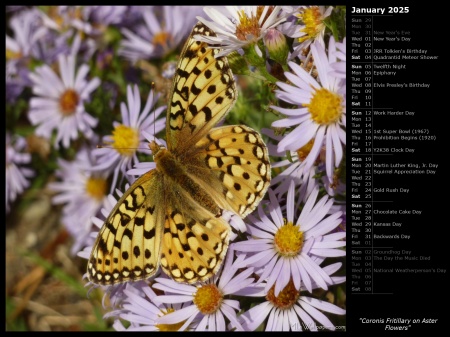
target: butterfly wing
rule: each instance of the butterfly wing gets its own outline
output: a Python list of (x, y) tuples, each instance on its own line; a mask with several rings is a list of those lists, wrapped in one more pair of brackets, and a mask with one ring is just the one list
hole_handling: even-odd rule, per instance
[(206, 135), (209, 130), (223, 118), (233, 105), (237, 97), (237, 91), (234, 79), (226, 57), (214, 57), (220, 50), (208, 48), (208, 44), (194, 40), (193, 36), (197, 34), (206, 35), (216, 34), (206, 26), (200, 22), (195, 25), (184, 47), (175, 74), (169, 103), (166, 130), (168, 149), (176, 156), (182, 154), (193, 146), (199, 140)]
[(244, 125), (224, 126), (212, 129), (204, 138), (199, 141), (184, 162), (189, 176), (199, 184), (216, 202), (221, 208), (226, 209), (238, 214), (243, 218), (254, 210), (264, 196), (270, 184), (271, 172), (267, 148), (258, 132)]
[(104, 285), (110, 285), (131, 280), (135, 281), (147, 278), (155, 274), (158, 269), (160, 258), (161, 243), (163, 231), (164, 215), (164, 176), (156, 170), (151, 170), (136, 180), (120, 199), (102, 226), (92, 250), (87, 269), (89, 279), (94, 283)]
[(230, 227), (222, 218), (216, 217), (204, 208), (198, 206), (189, 195), (177, 186), (167, 186), (166, 193), (166, 210), (164, 229), (164, 234), (162, 243), (161, 264), (163, 271), (177, 282), (193, 283), (197, 281), (203, 281), (214, 275), (218, 270), (226, 253), (228, 247)]

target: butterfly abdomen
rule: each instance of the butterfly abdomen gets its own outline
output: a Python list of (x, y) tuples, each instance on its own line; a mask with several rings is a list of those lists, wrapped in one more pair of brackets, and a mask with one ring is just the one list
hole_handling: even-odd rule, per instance
[(188, 193), (190, 197), (200, 205), (215, 215), (221, 215), (221, 210), (211, 196), (204, 191), (199, 184), (198, 184), (188, 176), (184, 167), (171, 152), (164, 148), (160, 148), (158, 152), (155, 155), (154, 159), (158, 170), (163, 173), (165, 177), (170, 178), (175, 183)]

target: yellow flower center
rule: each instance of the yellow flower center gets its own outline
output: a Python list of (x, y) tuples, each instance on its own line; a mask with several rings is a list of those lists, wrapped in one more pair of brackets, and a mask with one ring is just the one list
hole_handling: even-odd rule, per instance
[(158, 45), (162, 47), (165, 50), (169, 48), (169, 46), (173, 45), (173, 39), (172, 35), (167, 32), (166, 32), (163, 31), (158, 33), (153, 36), (152, 42), (154, 45)]
[(342, 97), (339, 95), (328, 90), (324, 88), (319, 89), (315, 89), (315, 92), (309, 104), (304, 104), (308, 109), (311, 115), (312, 120), (321, 125), (327, 125), (335, 123), (339, 120), (341, 116), (343, 111), (342, 104)]
[(213, 313), (219, 308), (223, 300), (223, 296), (221, 292), (215, 284), (209, 284), (199, 287), (193, 299), (194, 304), (198, 307), (199, 311), (205, 315)]
[(284, 289), (280, 291), (277, 297), (274, 292), (275, 286), (274, 284), (266, 295), (266, 299), (272, 303), (276, 307), (280, 309), (290, 309), (297, 301), (300, 295), (300, 293), (295, 287), (293, 282), (291, 277), (291, 279)]
[[(158, 331), (179, 331), (179, 330), (185, 322), (186, 320), (180, 322), (172, 324), (158, 324), (154, 325), (160, 330)], [(167, 311), (161, 310), (161, 314), (166, 315), (170, 313), (175, 312), (175, 309), (171, 308), (168, 308)]]
[(18, 52), (13, 51), (9, 49), (6, 49), (6, 60), (17, 59), (21, 58), (22, 57), (22, 53), (20, 51)]
[(299, 161), (304, 161), (309, 154), (314, 144), (314, 139), (312, 139), (306, 144), (302, 147), (300, 148), (296, 151), (299, 159)]
[(86, 186), (86, 190), (87, 194), (91, 196), (93, 198), (98, 200), (102, 200), (106, 194), (107, 190), (107, 182), (106, 180), (102, 178), (90, 177), (87, 181)]
[(48, 11), (47, 13), (50, 18), (64, 31), (70, 28), (70, 21), (73, 20), (77, 19), (79, 20), (83, 20), (83, 16), (82, 9), (80, 6), (73, 8), (69, 8), (65, 11), (63, 15), (60, 14), (58, 6), (49, 6)]
[(47, 13), (50, 18), (57, 23), (57, 25), (61, 27), (64, 22), (64, 20), (60, 14), (58, 12), (58, 6), (50, 6)]
[(303, 10), (301, 13), (296, 15), (301, 19), (305, 26), (301, 31), (307, 33), (298, 39), (299, 42), (302, 42), (306, 40), (316, 38), (319, 34), (325, 27), (323, 23), (323, 19), (322, 15), (318, 6), (313, 6)]
[(61, 95), (60, 100), (60, 106), (61, 112), (64, 116), (68, 116), (74, 113), (79, 102), (79, 96), (77, 92), (72, 89), (68, 89)]
[(236, 31), (235, 33), (237, 38), (242, 41), (246, 41), (250, 38), (251, 39), (257, 39), (260, 35), (260, 28), (264, 22), (269, 16), (273, 10), (273, 6), (270, 6), (260, 26), (259, 21), (264, 9), (264, 6), (257, 6), (256, 17), (252, 14), (249, 18), (243, 9), (238, 12), (239, 18), (239, 22), (236, 26)]
[(136, 151), (139, 145), (139, 134), (137, 130), (133, 128), (121, 124), (116, 126), (112, 133), (113, 135), (113, 143), (112, 145), (121, 155), (131, 157)]
[(285, 221), (284, 225), (276, 232), (274, 239), (275, 249), (283, 256), (287, 257), (291, 257), (297, 255), (301, 250), (303, 246), (303, 233), (300, 229), (300, 226), (293, 225), (293, 223)]

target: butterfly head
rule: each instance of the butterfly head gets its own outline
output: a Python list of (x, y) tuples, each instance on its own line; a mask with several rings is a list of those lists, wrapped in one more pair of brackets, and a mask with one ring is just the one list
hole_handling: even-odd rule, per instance
[(149, 147), (154, 157), (155, 156), (156, 156), (159, 151), (161, 150), (162, 146), (159, 145), (153, 140), (149, 142)]

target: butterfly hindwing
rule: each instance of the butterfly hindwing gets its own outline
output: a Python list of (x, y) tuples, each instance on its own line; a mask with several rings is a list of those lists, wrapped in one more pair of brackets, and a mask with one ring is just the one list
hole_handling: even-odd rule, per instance
[(192, 178), (198, 182), (206, 192), (210, 194), (220, 207), (238, 214), (243, 217), (253, 211), (265, 194), (270, 184), (271, 172), (267, 148), (258, 132), (244, 125), (233, 125), (231, 126), (224, 126), (212, 129), (208, 134), (195, 145), (195, 160), (189, 158), (186, 164), (187, 170)]
[(161, 258), (161, 266), (165, 273), (178, 282), (185, 282), (192, 283), (198, 281), (203, 281), (209, 278), (216, 273), (221, 264), (227, 250), (230, 230), (229, 226), (221, 217), (216, 217), (205, 209), (200, 207), (191, 199), (189, 195), (173, 186), (172, 191), (167, 193), (167, 202)]
[(107, 285), (124, 282), (128, 280), (138, 280), (147, 278), (156, 273), (159, 265), (161, 243), (164, 217), (163, 210), (164, 205), (163, 176), (155, 169), (138, 178), (134, 183), (123, 195), (109, 215), (99, 233), (88, 264), (88, 275), (90, 280), (98, 284)]

